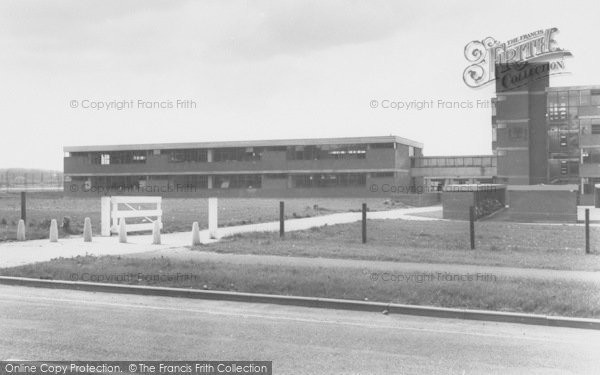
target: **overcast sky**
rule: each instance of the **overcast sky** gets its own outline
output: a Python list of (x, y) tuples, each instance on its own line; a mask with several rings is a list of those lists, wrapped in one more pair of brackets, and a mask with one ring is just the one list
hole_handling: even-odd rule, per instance
[[(409, 1), (211, 1), (112, 1), (51, 1), (3, 0), (0, 4), (0, 108), (2, 131), (0, 135), (0, 167), (62, 168), (62, 146), (77, 145), (360, 136), (397, 135), (425, 143), (425, 155), (491, 154), (491, 112), (489, 108), (403, 110), (372, 108), (369, 102), (425, 100), (467, 101), (487, 100), (494, 94), (491, 86), (472, 90), (463, 83), (462, 72), (468, 64), (462, 52), (467, 43), (490, 36), (503, 41), (540, 29), (559, 27), (558, 45), (573, 52), (574, 57), (566, 61), (570, 75), (552, 78), (552, 86), (600, 84), (598, 40), (600, 36), (600, 3), (596, 0), (572, 2), (560, 1)], [(137, 109), (138, 100), (175, 102), (179, 99), (196, 101), (196, 108)], [(80, 108), (84, 101), (134, 101), (134, 108), (119, 111)]]

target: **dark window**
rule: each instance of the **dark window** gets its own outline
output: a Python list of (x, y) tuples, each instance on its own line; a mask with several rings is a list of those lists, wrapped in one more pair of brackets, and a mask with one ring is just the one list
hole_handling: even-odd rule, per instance
[(272, 151), (283, 152), (287, 151), (287, 146), (273, 146), (269, 147), (266, 147), (267, 152), (268, 151)]
[(186, 186), (186, 188), (204, 189), (208, 188), (208, 176), (202, 175), (186, 175), (181, 177), (183, 177), (183, 182)]
[(600, 134), (600, 124), (592, 124), (591, 127), (591, 134)]
[(370, 174), (372, 178), (379, 178), (394, 177), (394, 172), (375, 172)]
[(369, 145), (373, 149), (387, 149), (394, 148), (394, 143), (374, 143)]
[(560, 171), (561, 175), (567, 175), (568, 173), (568, 162), (564, 160), (563, 159), (560, 163)]
[(352, 173), (347, 173), (345, 174), (318, 174), (296, 175), (292, 176), (293, 186), (296, 187), (333, 187), (362, 186), (366, 186), (366, 174)]
[(169, 156), (169, 162), (207, 162), (208, 151), (204, 149), (179, 149), (175, 150), (168, 150)]
[(567, 136), (565, 135), (560, 135), (559, 138), (559, 143), (561, 147), (566, 147), (568, 144)]
[(520, 126), (512, 126), (510, 127), (509, 128), (509, 138), (513, 140), (526, 140), (527, 138), (527, 131), (524, 127)]
[(591, 101), (591, 105), (600, 105), (600, 90), (591, 90), (590, 97)]
[(214, 188), (223, 189), (237, 189), (260, 188), (262, 185), (262, 180), (261, 175), (226, 175), (222, 176), (215, 176), (213, 186)]
[(230, 161), (256, 161), (261, 160), (262, 155), (264, 148), (249, 147), (247, 148), (226, 148), (218, 149), (214, 150), (214, 155), (213, 159), (215, 162)]

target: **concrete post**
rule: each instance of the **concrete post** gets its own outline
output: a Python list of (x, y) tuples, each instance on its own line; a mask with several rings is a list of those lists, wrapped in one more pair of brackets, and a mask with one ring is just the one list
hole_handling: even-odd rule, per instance
[(160, 221), (159, 220), (155, 220), (153, 224), (153, 244), (156, 245), (160, 245), (161, 243), (160, 223)]
[(84, 219), (84, 223), (83, 236), (84, 242), (92, 242), (92, 230), (91, 221), (89, 217), (87, 217)]
[(101, 197), (101, 236), (111, 236), (111, 206), (110, 197)]
[(52, 219), (49, 231), (49, 241), (52, 242), (58, 242), (58, 227), (56, 219)]
[(196, 246), (201, 245), (200, 236), (199, 226), (198, 222), (193, 222), (192, 231), (192, 246)]
[(25, 221), (22, 219), (18, 221), (17, 236), (17, 241), (25, 241), (26, 239), (25, 225)]
[(213, 197), (214, 198), (208, 198), (208, 224), (209, 234), (210, 238), (216, 239), (218, 234), (217, 235), (218, 225), (218, 203), (217, 198)]
[(122, 243), (127, 243), (127, 238), (126, 223), (124, 218), (121, 218), (119, 221), (119, 242)]

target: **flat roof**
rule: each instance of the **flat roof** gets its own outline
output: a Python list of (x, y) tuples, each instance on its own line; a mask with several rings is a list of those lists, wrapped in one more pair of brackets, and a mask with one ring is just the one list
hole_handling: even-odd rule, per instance
[(107, 145), (71, 146), (62, 147), (64, 152), (87, 152), (110, 151), (128, 151), (162, 149), (182, 149), (244, 147), (294, 146), (335, 144), (388, 143), (392, 142), (419, 148), (423, 148), (423, 144), (419, 142), (396, 136), (392, 135), (388, 136), (360, 137), (330, 138), (289, 139), (267, 140), (235, 141), (209, 142), (173, 143), (135, 144)]
[(416, 157), (415, 159), (435, 158), (442, 158), (446, 159), (453, 158), (458, 158), (483, 157), (496, 157), (496, 155), (490, 154), (484, 155), (480, 154), (482, 155), (444, 155), (432, 156), (428, 156)]
[(588, 85), (584, 86), (570, 86), (554, 87), (550, 87), (546, 88), (546, 91), (558, 91), (579, 90), (600, 90), (600, 85)]
[(578, 191), (578, 186), (574, 184), (554, 185), (546, 185), (543, 184), (539, 185), (509, 185), (507, 190), (516, 191)]

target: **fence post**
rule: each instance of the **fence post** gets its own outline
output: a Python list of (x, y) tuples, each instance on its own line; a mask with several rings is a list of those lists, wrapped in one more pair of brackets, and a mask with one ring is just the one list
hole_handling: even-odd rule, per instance
[(475, 249), (475, 228), (474, 224), (475, 218), (475, 207), (471, 206), (469, 210), (470, 231), (470, 247), (472, 250)]
[(362, 242), (363, 244), (367, 242), (367, 204), (363, 202), (362, 207)]
[(285, 233), (284, 211), (284, 201), (280, 201), (280, 215), (279, 220), (280, 218), (280, 237), (283, 238)]
[(589, 213), (590, 211), (587, 207), (585, 210), (585, 248), (586, 254), (590, 254), (590, 250), (589, 233)]
[(21, 218), (26, 224), (26, 192), (24, 191), (22, 191), (20, 197), (21, 195)]

